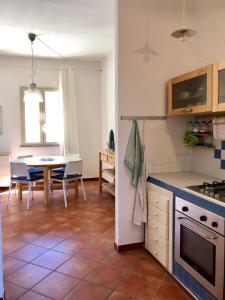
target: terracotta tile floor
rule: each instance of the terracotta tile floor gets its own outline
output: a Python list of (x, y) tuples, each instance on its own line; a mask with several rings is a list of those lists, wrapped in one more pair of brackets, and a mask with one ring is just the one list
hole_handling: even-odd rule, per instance
[[(25, 209), (26, 201), (20, 204), (13, 194), (9, 211), (6, 206), (7, 193), (2, 193), (3, 228), (4, 274), (6, 294), (6, 300), (44, 300), (51, 299), (58, 300), (62, 299), (69, 300), (102, 300), (106, 299), (115, 300), (183, 300), (192, 299), (182, 289), (144, 249), (128, 251), (119, 254), (113, 249), (114, 237), (114, 198), (108, 193), (98, 194), (98, 182), (85, 182), (88, 202), (84, 202), (81, 193), (75, 201), (73, 191), (69, 191), (68, 208), (64, 208), (63, 195), (62, 191), (56, 191), (52, 194), (49, 209), (44, 209), (43, 204), (43, 192), (35, 192), (30, 211)], [(26, 200), (26, 192), (23, 199)]]

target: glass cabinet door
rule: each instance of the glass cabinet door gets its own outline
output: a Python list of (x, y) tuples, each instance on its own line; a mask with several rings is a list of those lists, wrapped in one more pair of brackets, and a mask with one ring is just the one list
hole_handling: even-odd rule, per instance
[(211, 110), (211, 86), (212, 70), (212, 66), (208, 66), (197, 70), (172, 79), (169, 83), (169, 105), (168, 109), (169, 111), (169, 115), (178, 115), (187, 114), (202, 113), (207, 112)]
[(219, 63), (214, 65), (213, 68), (213, 112), (220, 112), (225, 111), (225, 62), (221, 62)]
[(207, 76), (208, 75), (204, 74), (202, 75), (197, 77), (173, 84), (172, 91), (172, 109), (176, 109), (190, 107), (201, 105), (205, 105), (207, 101)]

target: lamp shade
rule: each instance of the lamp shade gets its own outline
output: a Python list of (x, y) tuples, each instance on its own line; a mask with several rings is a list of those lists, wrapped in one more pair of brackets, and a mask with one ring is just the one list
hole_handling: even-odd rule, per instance
[(37, 87), (35, 83), (31, 83), (29, 88), (28, 89), (24, 91), (24, 102), (32, 100), (31, 101), (43, 102), (43, 97), (41, 92)]

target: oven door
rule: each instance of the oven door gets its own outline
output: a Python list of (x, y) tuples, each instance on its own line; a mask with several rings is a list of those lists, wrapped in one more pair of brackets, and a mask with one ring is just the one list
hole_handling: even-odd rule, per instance
[(219, 300), (223, 300), (224, 282), (224, 237), (207, 228), (199, 223), (184, 215), (176, 211), (175, 216), (175, 261), (181, 266), (194, 278), (214, 296)]

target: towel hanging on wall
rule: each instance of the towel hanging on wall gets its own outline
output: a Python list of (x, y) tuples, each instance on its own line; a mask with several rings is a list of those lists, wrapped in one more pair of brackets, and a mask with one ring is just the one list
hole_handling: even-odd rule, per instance
[(129, 169), (132, 175), (132, 185), (136, 188), (135, 197), (134, 209), (133, 218), (133, 223), (140, 226), (143, 223), (147, 222), (147, 206), (146, 189), (145, 158), (144, 160), (145, 155), (144, 134), (144, 130), (145, 124), (143, 120), (142, 140), (143, 144), (142, 145), (140, 136), (139, 132), (137, 120), (133, 120), (133, 124), (129, 138), (124, 161), (125, 166)]

